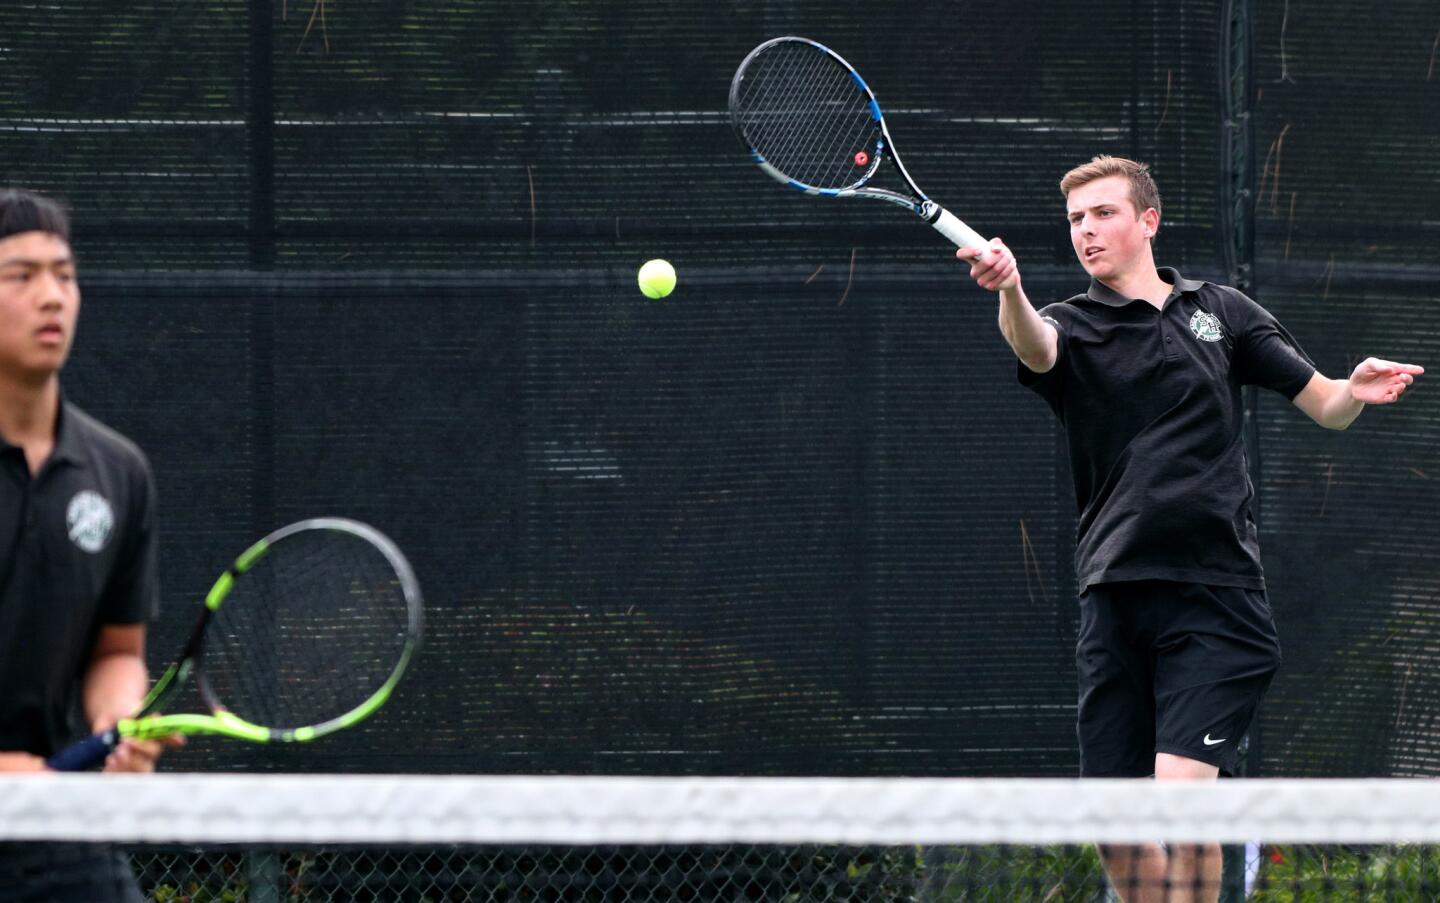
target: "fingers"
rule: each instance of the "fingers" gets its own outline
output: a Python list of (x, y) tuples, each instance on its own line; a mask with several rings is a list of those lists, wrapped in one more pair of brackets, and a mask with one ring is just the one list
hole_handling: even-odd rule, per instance
[(991, 267), (988, 273), (976, 280), (983, 288), (992, 291), (998, 291), (1004, 288), (1009, 288), (1015, 285), (1014, 277), (1017, 272), (1017, 266), (1012, 257), (1007, 261), (1003, 261), (995, 266)]
[(172, 735), (152, 740), (140, 740), (125, 738), (107, 757), (103, 768), (104, 772), (153, 772), (164, 749), (176, 747), (185, 744), (184, 736)]
[(981, 288), (993, 291), (1010, 288), (1018, 284), (1018, 264), (1013, 254), (999, 238), (994, 238), (989, 246), (983, 248), (969, 247), (959, 249), (956, 254), (958, 258), (971, 264), (970, 275)]
[(1414, 379), (1407, 374), (1403, 374), (1403, 379), (1392, 382), (1387, 385), (1387, 393), (1388, 401), (1392, 403), (1399, 400), (1406, 388)]
[(1362, 368), (1367, 368), (1378, 375), (1405, 374), (1411, 377), (1421, 375), (1425, 372), (1423, 366), (1412, 364), (1393, 362), (1381, 359), (1368, 358), (1361, 364)]
[(1380, 377), (1386, 387), (1396, 386), (1403, 387), (1413, 384), (1414, 377), (1408, 373), (1392, 373), (1381, 375)]
[(1387, 404), (1397, 402), (1414, 379), (1408, 374), (1401, 374), (1370, 386), (1359, 398), (1369, 404)]
[(1013, 260), (1013, 255), (1000, 239), (996, 238), (989, 245), (982, 247), (967, 246), (957, 249), (956, 257), (972, 264), (972, 268), (989, 268), (1007, 257)]
[(153, 741), (140, 741), (125, 739), (106, 757), (102, 771), (108, 773), (129, 773), (153, 771), (159, 754), (158, 744)]
[(1374, 358), (1367, 358), (1357, 366), (1351, 379), (1357, 398), (1367, 404), (1387, 404), (1396, 402), (1408, 387), (1414, 383), (1415, 377), (1424, 373), (1424, 368), (1420, 365), (1400, 363)]
[(1400, 363), (1380, 359), (1370, 358), (1369, 362), (1382, 369), (1391, 372), (1403, 373), (1411, 375), (1421, 375), (1425, 372), (1423, 366), (1414, 364)]

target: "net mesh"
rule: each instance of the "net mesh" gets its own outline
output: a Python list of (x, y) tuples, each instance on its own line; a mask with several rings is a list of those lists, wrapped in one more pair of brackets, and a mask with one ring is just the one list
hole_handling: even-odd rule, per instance
[[(0, 783), (0, 861), (38, 843), (107, 842), (129, 854), (148, 900), (367, 901), (595, 900), (600, 901), (1079, 901), (1221, 898), (1233, 901), (1429, 901), (1440, 893), (1440, 789), (1428, 782), (1396, 780), (1259, 780), (1187, 785), (1127, 781), (884, 779), (757, 779), (201, 776), (91, 776), (58, 779), (4, 778)], [(1196, 850), (1215, 865), (1196, 874), (1177, 864)], [(1169, 874), (1149, 873), (1157, 856), (1169, 859)]]

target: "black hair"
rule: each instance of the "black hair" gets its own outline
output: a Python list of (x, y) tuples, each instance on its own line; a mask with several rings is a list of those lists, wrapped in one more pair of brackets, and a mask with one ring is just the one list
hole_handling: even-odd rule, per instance
[(57, 201), (23, 189), (0, 189), (0, 239), (27, 232), (40, 231), (52, 234), (70, 243), (70, 223), (68, 214), (63, 206)]

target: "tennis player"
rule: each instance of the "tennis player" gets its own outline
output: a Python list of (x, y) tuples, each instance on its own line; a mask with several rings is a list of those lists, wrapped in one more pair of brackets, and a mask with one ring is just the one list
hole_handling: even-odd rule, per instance
[[(1344, 380), (1326, 378), (1272, 315), (1241, 292), (1155, 266), (1152, 244), (1161, 222), (1161, 198), (1146, 165), (1104, 155), (1072, 170), (1061, 180), (1074, 252), (1092, 281), (1086, 292), (1036, 311), (1026, 297), (1014, 254), (997, 238), (969, 270), (978, 285), (1000, 293), (999, 327), (1019, 360), (1019, 381), (1041, 395), (1065, 428), (1079, 513), (1075, 564), (1080, 597), (1078, 733), (1082, 776), (1206, 780), (1236, 768), (1241, 743), (1282, 656), (1267, 601), (1242, 434), (1241, 386), (1255, 384), (1279, 392), (1322, 427), (1344, 430), (1366, 406), (1396, 403), (1423, 368), (1369, 357)], [(1152, 846), (1101, 849), (1111, 881), (1128, 902), (1217, 900), (1220, 874), (1219, 846)], [(983, 249), (960, 249), (964, 259)]]
[[(144, 655), (145, 623), (157, 610), (155, 492), (147, 461), (136, 446), (63, 399), (58, 378), (74, 339), (80, 301), (67, 214), (56, 202), (28, 192), (0, 189), (0, 771), (43, 771), (46, 756), (94, 731), (106, 729), (138, 708), (148, 684)], [(65, 844), (0, 845), (0, 900), (56, 903), (141, 900), (127, 861), (108, 847)], [(180, 742), (126, 740), (104, 762), (109, 772), (151, 772), (164, 746)]]

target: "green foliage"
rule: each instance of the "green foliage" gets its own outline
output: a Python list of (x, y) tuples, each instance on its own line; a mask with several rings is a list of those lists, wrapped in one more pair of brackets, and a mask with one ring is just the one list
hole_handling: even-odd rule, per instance
[(1255, 903), (1347, 903), (1382, 899), (1391, 903), (1428, 903), (1440, 898), (1440, 857), (1433, 848), (1417, 845), (1366, 847), (1322, 847), (1302, 845), (1267, 847), (1261, 859), (1259, 879), (1254, 893), (1249, 899)]
[(1046, 847), (983, 846), (947, 849), (937, 857), (932, 849), (932, 866), (935, 870), (928, 883), (938, 891), (930, 898), (940, 903), (1023, 903), (1027, 901), (1050, 903), (1090, 903), (1105, 885), (1098, 855), (1093, 846), (1052, 846)]

